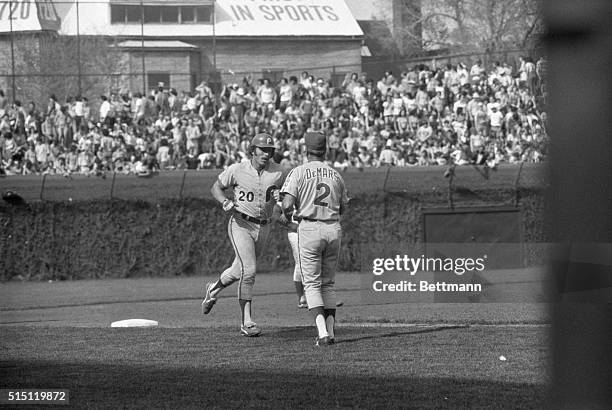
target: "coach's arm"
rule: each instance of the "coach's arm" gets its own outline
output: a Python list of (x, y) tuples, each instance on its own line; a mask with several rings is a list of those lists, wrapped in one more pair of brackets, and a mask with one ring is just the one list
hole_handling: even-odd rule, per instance
[(281, 208), (282, 213), (287, 220), (290, 221), (293, 213), (295, 209), (295, 204), (296, 198), (290, 194), (286, 192), (284, 192), (282, 201)]

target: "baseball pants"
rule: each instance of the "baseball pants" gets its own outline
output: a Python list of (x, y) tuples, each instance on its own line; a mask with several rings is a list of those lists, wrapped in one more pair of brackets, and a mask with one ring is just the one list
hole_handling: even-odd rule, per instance
[(252, 300), (252, 292), (255, 281), (256, 265), (256, 258), (263, 252), (270, 230), (270, 224), (264, 225), (257, 224), (232, 215), (228, 224), (228, 231), (229, 237), (235, 252), (235, 258), (231, 266), (222, 273), (220, 277), (221, 283), (226, 286), (238, 281), (238, 298), (245, 300)]
[(287, 236), (291, 247), (292, 253), (294, 259), (294, 263), (293, 282), (302, 282), (302, 277), (300, 272), (299, 259), (298, 236), (297, 231), (289, 231)]
[(341, 241), (341, 227), (339, 221), (308, 221), (302, 220), (299, 225), (298, 230), (299, 265), (306, 298), (309, 308), (322, 307), (326, 309), (336, 309), (336, 294), (334, 288), (335, 278)]

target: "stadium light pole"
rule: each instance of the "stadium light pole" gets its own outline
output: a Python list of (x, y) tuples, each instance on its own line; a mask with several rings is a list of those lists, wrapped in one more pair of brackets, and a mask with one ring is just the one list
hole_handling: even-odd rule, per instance
[(141, 34), (142, 68), (142, 74), (143, 80), (142, 78), (143, 93), (146, 97), (146, 91), (145, 58), (145, 52), (144, 29), (144, 5), (143, 0), (140, 1), (141, 15)]
[(15, 67), (14, 44), (14, 36), (12, 18), (11, 19), (12, 2), (13, 1), (9, 0), (8, 4), (9, 12), (10, 37), (11, 57), (11, 63), (12, 99), (13, 103), (16, 99), (16, 93), (15, 72)]

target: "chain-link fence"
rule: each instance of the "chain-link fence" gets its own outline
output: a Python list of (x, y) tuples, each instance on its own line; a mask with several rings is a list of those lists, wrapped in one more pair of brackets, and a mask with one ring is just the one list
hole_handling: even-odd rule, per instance
[[(546, 174), (546, 165), (542, 163), (524, 163), (520, 164), (502, 164), (494, 169), (478, 166), (445, 167), (441, 166), (421, 167), (384, 167), (361, 170), (349, 169), (343, 175), (346, 181), (350, 196), (355, 197), (383, 192), (390, 193), (432, 194), (439, 195), (439, 202), (451, 207), (471, 195), (471, 201), (483, 204), (496, 202), (495, 193), (501, 191), (505, 193), (505, 202), (513, 204), (521, 189), (544, 189), (548, 184)], [(66, 177), (58, 175), (37, 175), (11, 176), (0, 179), (0, 191), (14, 190), (27, 201), (79, 201), (95, 199), (114, 199), (156, 201), (167, 199), (196, 198), (212, 198), (209, 190), (221, 170), (176, 170), (138, 177), (138, 176), (109, 172), (91, 176), (74, 174)]]
[[(219, 270), (232, 261), (233, 251), (228, 242), (218, 241), (226, 236), (226, 217), (210, 195), (210, 187), (218, 174), (218, 170), (190, 171), (163, 172), (148, 178), (117, 174), (95, 177), (78, 176), (68, 177), (35, 175), (0, 178), (0, 191), (13, 190), (24, 199), (20, 202), (0, 201), (0, 258), (0, 270), (9, 277), (19, 272), (29, 278), (40, 278), (111, 277), (158, 275), (160, 271), (175, 274), (191, 274), (205, 270)], [(435, 209), (448, 211), (483, 208), (513, 210), (513, 230), (523, 243), (545, 242), (543, 215), (546, 180), (545, 164), (522, 165), (504, 165), (495, 170), (469, 166), (459, 167), (385, 168), (346, 171), (343, 175), (351, 198), (347, 212), (343, 218), (343, 248), (340, 255), (340, 267), (345, 270), (358, 270), (366, 248), (371, 252), (389, 250), (390, 246), (423, 243), (425, 233), (425, 211)], [(289, 269), (293, 262), (285, 231), (274, 224), (270, 242), (257, 266), (263, 270)], [(541, 261), (541, 255), (527, 252), (524, 257), (527, 265)], [(470, 220), (463, 220), (467, 230)], [(448, 227), (438, 225), (441, 232)]]
[[(493, 52), (446, 53), (398, 58), (362, 58), (361, 71), (356, 73), (375, 80), (382, 77), (385, 71), (391, 71), (397, 74), (422, 64), (432, 68), (440, 68), (450, 64), (455, 65), (462, 63), (469, 67), (479, 60), (483, 63), (484, 67), (490, 67), (496, 62), (509, 64), (516, 71), (520, 65), (519, 58), (534, 54), (542, 56), (542, 50), (510, 49)], [(265, 72), (260, 70), (227, 71), (221, 70), (219, 73), (221, 81), (225, 83), (239, 83), (244, 78), (269, 78), (272, 84), (276, 84), (280, 79), (295, 76), (299, 78), (300, 74), (305, 71), (312, 75), (322, 77), (330, 80), (335, 87), (341, 85), (347, 73), (352, 73), (354, 65), (348, 64), (340, 64), (328, 66), (307, 66), (291, 69)]]

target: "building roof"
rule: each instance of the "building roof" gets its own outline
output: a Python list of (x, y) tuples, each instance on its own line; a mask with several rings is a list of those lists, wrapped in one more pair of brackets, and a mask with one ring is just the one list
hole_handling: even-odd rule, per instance
[(118, 43), (116, 46), (120, 48), (140, 48), (155, 49), (197, 49), (197, 46), (180, 41), (161, 41), (145, 40), (143, 46), (143, 42), (139, 40), (128, 40)]
[[(218, 37), (295, 37), (299, 36), (316, 37), (362, 37), (363, 33), (350, 11), (344, 0), (285, 0), (281, 1), (259, 0), (214, 0), (198, 0), (184, 1), (142, 0), (145, 6), (164, 6), (168, 7), (189, 6), (204, 6), (214, 7), (215, 23), (194, 23), (185, 24), (171, 23), (148, 23), (143, 26), (144, 37), (210, 37), (214, 35)], [(127, 4), (140, 7), (140, 0), (79, 0), (79, 34), (84, 35), (98, 35), (136, 37), (141, 37), (141, 26), (138, 22), (131, 23), (111, 24), (110, 5)], [(76, 2), (53, 2), (61, 19), (61, 34), (76, 35), (77, 19)]]

